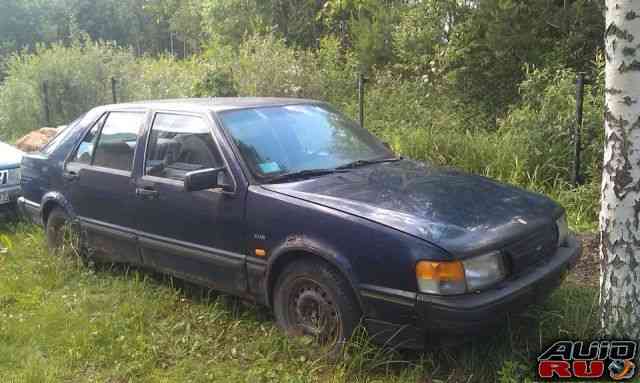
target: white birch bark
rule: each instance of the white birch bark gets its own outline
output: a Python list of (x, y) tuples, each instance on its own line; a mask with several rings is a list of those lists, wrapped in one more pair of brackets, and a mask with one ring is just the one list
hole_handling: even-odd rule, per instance
[(640, 231), (640, 19), (640, 1), (626, 0), (606, 0), (606, 25), (605, 40), (606, 58), (605, 91), (605, 143), (600, 220), (600, 263), (601, 267), (600, 290), (601, 324), (605, 336), (622, 336), (640, 340)]

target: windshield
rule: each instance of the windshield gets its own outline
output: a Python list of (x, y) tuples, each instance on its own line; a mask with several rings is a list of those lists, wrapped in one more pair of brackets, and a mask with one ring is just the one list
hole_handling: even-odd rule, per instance
[(285, 174), (310, 170), (333, 169), (359, 161), (372, 161), (392, 158), (393, 154), (374, 136), (339, 113), (323, 105), (303, 104), (295, 105), (236, 110), (219, 113), (224, 126), (233, 139), (250, 170), (259, 178), (269, 178)]

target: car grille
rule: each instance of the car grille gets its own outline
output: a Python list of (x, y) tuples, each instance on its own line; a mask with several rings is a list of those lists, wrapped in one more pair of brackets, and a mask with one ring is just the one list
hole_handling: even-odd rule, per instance
[(530, 267), (544, 261), (553, 255), (557, 248), (557, 239), (558, 235), (556, 225), (551, 225), (539, 230), (512, 244), (507, 246), (504, 250), (509, 257), (511, 265), (511, 270), (512, 274), (516, 275), (524, 271)]

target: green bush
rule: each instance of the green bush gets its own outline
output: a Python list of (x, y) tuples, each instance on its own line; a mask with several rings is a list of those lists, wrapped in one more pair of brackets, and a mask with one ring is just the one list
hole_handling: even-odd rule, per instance
[(307, 70), (315, 70), (321, 92), (316, 96), (339, 107), (344, 108), (355, 105), (357, 96), (356, 87), (357, 59), (353, 53), (342, 49), (340, 41), (334, 37), (326, 37), (321, 40), (319, 49), (315, 53), (315, 63), (312, 68), (307, 68)]
[(16, 54), (6, 62), (6, 77), (0, 89), (0, 139), (13, 139), (36, 128), (46, 125), (43, 90), (43, 83), (47, 83), (50, 116), (50, 125), (65, 124), (95, 105), (109, 103), (111, 99), (111, 77), (122, 78), (124, 68), (134, 59), (129, 52), (107, 43), (84, 41), (77, 41), (69, 46), (54, 43), (49, 49), (42, 46), (37, 47), (34, 53)]
[(329, 37), (323, 39), (318, 50), (312, 51), (287, 47), (284, 40), (271, 34), (264, 36), (256, 35), (247, 37), (239, 48), (237, 55), (227, 56), (233, 77), (234, 83), (239, 95), (248, 96), (304, 97), (325, 100), (340, 106), (348, 106), (353, 104), (356, 94), (356, 61), (352, 53), (343, 52), (337, 39)]
[(237, 59), (233, 67), (233, 76), (239, 95), (248, 96), (308, 97), (319, 94), (319, 85), (313, 73), (305, 70), (311, 65), (311, 56), (305, 51), (297, 51), (288, 48), (283, 40), (271, 35), (262, 36), (256, 35), (246, 38), (239, 48)]
[(185, 61), (180, 61), (170, 56), (163, 56), (156, 58), (145, 57), (132, 62), (128, 65), (121, 91), (123, 101), (130, 101), (192, 97), (198, 90), (199, 85), (206, 76), (206, 66), (196, 59)]
[[(571, 177), (574, 159), (573, 152), (573, 129), (576, 123), (575, 117), (576, 99), (576, 73), (568, 69), (554, 69), (532, 69), (527, 72), (527, 78), (520, 86), (522, 99), (499, 124), (499, 134), (517, 135), (527, 155), (527, 172), (537, 171), (545, 182), (550, 182), (557, 178), (569, 181)], [(603, 82), (600, 75), (593, 85), (586, 85), (584, 100), (584, 124), (582, 144), (583, 150), (582, 155), (584, 174), (588, 180), (599, 179), (601, 172), (601, 164), (603, 144), (599, 138), (603, 136)]]
[(0, 89), (0, 139), (13, 140), (35, 129), (46, 125), (43, 89), (43, 83), (47, 84), (51, 126), (65, 124), (95, 106), (111, 103), (113, 99), (110, 79), (116, 78), (116, 92), (118, 102), (211, 95), (210, 87), (234, 87), (230, 80), (210, 72), (210, 66), (204, 60), (197, 58), (181, 61), (169, 56), (135, 58), (132, 53), (107, 43), (86, 41), (76, 41), (69, 46), (55, 44), (48, 48), (40, 46), (34, 52), (11, 56), (7, 64), (7, 76)]
[[(406, 81), (388, 72), (378, 73), (374, 83), (369, 86), (366, 107), (366, 126), (387, 140), (401, 153), (413, 158), (431, 161), (438, 164), (456, 166), (471, 172), (483, 174), (518, 184), (528, 184), (532, 178), (542, 185), (552, 185), (557, 181), (570, 182), (574, 159), (572, 134), (575, 123), (575, 72), (568, 69), (527, 71), (527, 78), (521, 85), (522, 101), (515, 105), (503, 119), (499, 120), (497, 130), (487, 126), (479, 113), (465, 114), (445, 94), (440, 94), (428, 85)], [(601, 173), (602, 143), (599, 138), (602, 134), (602, 80), (599, 76), (594, 83), (585, 88), (583, 142), (583, 177), (597, 183)]]

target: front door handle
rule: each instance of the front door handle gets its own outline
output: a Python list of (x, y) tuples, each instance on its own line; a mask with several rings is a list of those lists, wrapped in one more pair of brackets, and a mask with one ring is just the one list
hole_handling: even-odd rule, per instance
[(74, 181), (78, 179), (79, 177), (78, 173), (77, 173), (74, 171), (66, 171), (63, 173), (63, 177), (67, 180), (70, 181)]
[(159, 194), (159, 192), (150, 188), (136, 188), (136, 195), (143, 198), (154, 199), (158, 198)]

